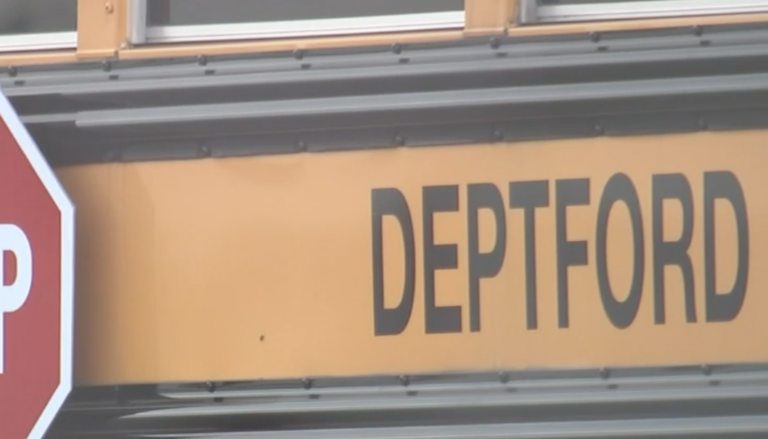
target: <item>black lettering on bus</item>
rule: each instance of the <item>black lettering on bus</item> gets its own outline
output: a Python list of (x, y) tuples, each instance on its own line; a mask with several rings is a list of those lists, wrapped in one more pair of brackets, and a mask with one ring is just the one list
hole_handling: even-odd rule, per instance
[[(745, 298), (748, 277), (749, 263), (749, 232), (746, 203), (742, 188), (737, 178), (733, 173), (726, 171), (705, 172), (704, 179), (704, 237), (706, 318), (708, 322), (725, 322), (732, 321), (739, 314)], [(720, 293), (716, 292), (715, 233), (715, 203), (717, 199), (728, 200), (734, 212), (736, 221), (737, 255), (737, 271), (735, 281), (730, 291), (726, 293)]]
[(455, 333), (462, 332), (461, 306), (436, 306), (435, 271), (439, 269), (458, 269), (458, 253), (456, 244), (434, 244), (434, 214), (442, 212), (457, 212), (459, 208), (459, 187), (455, 185), (448, 185), (444, 186), (423, 187), (423, 235), (424, 267), (425, 315), (426, 333)]
[[(644, 276), (644, 239), (642, 215), (638, 196), (635, 188), (628, 176), (622, 173), (616, 173), (609, 179), (603, 191), (598, 209), (596, 231), (596, 254), (597, 278), (601, 300), (605, 311), (610, 321), (616, 328), (624, 329), (630, 326), (636, 317), (641, 300)], [(628, 209), (632, 227), (633, 249), (633, 267), (629, 293), (624, 301), (617, 300), (611, 287), (608, 276), (607, 251), (607, 240), (608, 224), (613, 206), (618, 202), (623, 202)]]
[(590, 179), (565, 179), (556, 181), (556, 234), (557, 256), (558, 300), (558, 324), (560, 328), (569, 328), (568, 283), (568, 268), (572, 266), (583, 266), (588, 264), (587, 241), (568, 241), (567, 236), (567, 206), (585, 206), (590, 204)]
[[(468, 253), (469, 275), (469, 301), (470, 331), (477, 332), (481, 331), (480, 304), (480, 279), (485, 278), (491, 278), (496, 276), (501, 269), (505, 258), (506, 244), (506, 220), (503, 199), (499, 189), (493, 184), (483, 183), (481, 184), (469, 184), (468, 189)], [(492, 212), (495, 222), (495, 241), (490, 253), (481, 253), (479, 247), (479, 213), (480, 209), (487, 209)]]
[[(410, 211), (405, 196), (396, 188), (384, 188), (382, 189), (373, 189), (371, 194), (372, 204), (372, 234), (373, 268), (374, 314), (374, 332), (375, 336), (397, 335), (403, 332), (409, 321), (413, 306), (415, 290), (415, 250), (413, 226)], [(394, 216), (399, 223), (402, 234), (404, 253), (405, 276), (401, 301), (397, 307), (389, 309), (385, 308), (384, 301), (383, 224), (383, 217), (388, 215)]]
[(509, 184), (509, 207), (523, 209), (524, 213), (524, 220), (526, 275), (526, 307), (527, 329), (532, 330), (538, 328), (536, 265), (536, 247), (535, 208), (549, 207), (549, 182), (545, 180), (537, 181), (513, 182)]
[[(666, 320), (665, 305), (665, 266), (676, 266), (680, 268), (683, 280), (683, 291), (685, 304), (686, 320), (689, 324), (698, 321), (696, 316), (695, 289), (693, 267), (689, 251), (693, 234), (694, 219), (692, 190), (688, 180), (682, 173), (653, 175), (652, 180), (652, 220), (654, 281), (654, 320), (656, 324), (665, 324)], [(664, 200), (675, 200), (680, 203), (682, 210), (682, 233), (677, 241), (665, 241), (663, 236), (664, 224)]]

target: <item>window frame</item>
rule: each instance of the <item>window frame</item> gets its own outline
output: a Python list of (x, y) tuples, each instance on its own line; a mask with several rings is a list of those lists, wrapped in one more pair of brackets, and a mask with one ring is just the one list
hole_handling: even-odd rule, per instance
[(17, 52), (68, 49), (76, 49), (78, 40), (78, 31), (66, 31), (64, 32), (34, 33), (25, 33), (0, 35), (0, 54)]
[(609, 3), (589, 3), (574, 5), (559, 5), (539, 6), (537, 0), (521, 0), (522, 4), (520, 17), (522, 24), (549, 24), (613, 20), (683, 17), (710, 15), (742, 14), (768, 12), (768, 0), (663, 0), (653, 1), (643, 0)]
[(303, 37), (319, 37), (361, 35), (379, 33), (463, 29), (465, 25), (465, 9), (454, 11), (343, 18), (298, 20), (263, 22), (249, 22), (226, 24), (217, 24), (153, 26), (147, 26), (147, 0), (134, 0), (132, 4), (130, 37), (133, 44), (204, 42), (230, 40), (256, 40)]
[[(31, 32), (23, 32), (0, 34), (0, 54), (8, 54), (22, 52), (33, 52), (68, 49), (73, 50), (77, 49), (78, 43), (79, 28), (76, 22), (74, 29), (68, 30), (46, 31), (34, 30)], [(79, 4), (75, 0), (75, 7), (78, 8)]]

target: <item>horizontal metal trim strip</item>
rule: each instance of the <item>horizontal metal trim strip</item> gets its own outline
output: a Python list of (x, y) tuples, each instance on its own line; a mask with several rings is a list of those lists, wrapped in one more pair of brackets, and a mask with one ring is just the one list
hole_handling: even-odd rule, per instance
[(607, 386), (628, 387), (640, 390), (651, 387), (708, 386), (715, 380), (724, 385), (768, 384), (768, 372), (760, 372), (716, 373), (708, 375), (702, 374), (679, 374), (664, 376), (572, 378), (546, 379), (515, 379), (514, 375), (506, 377), (506, 382), (473, 380), (461, 383), (449, 383), (427, 384), (410, 383), (406, 386), (395, 384), (390, 385), (366, 386), (344, 386), (322, 387), (323, 380), (316, 380), (312, 388), (244, 389), (239, 390), (193, 391), (166, 389), (161, 388), (160, 393), (163, 397), (181, 400), (209, 399), (212, 397), (229, 399), (252, 398), (305, 398), (311, 395), (326, 397), (377, 396), (402, 395), (412, 391), (422, 396), (433, 394), (458, 393), (504, 392), (513, 390), (524, 391), (562, 391), (566, 390), (579, 391), (594, 389), (603, 389)]
[[(109, 63), (93, 63), (60, 69), (35, 70), (19, 68), (14, 77), (0, 77), (0, 84), (7, 89), (34, 86), (58, 85), (110, 81), (110, 77), (133, 80), (146, 79), (196, 77), (212, 70), (219, 74), (238, 74), (289, 70), (298, 68), (307, 63), (333, 68), (346, 68), (370, 66), (396, 62), (403, 57), (422, 62), (438, 62), (454, 60), (464, 60), (496, 52), (488, 43), (486, 38), (479, 39), (475, 37), (449, 44), (434, 44), (398, 46), (396, 51), (390, 46), (374, 46), (355, 49), (334, 49), (269, 53), (258, 53), (235, 56), (212, 56), (136, 61), (117, 60)], [(589, 51), (591, 44), (587, 39), (575, 43), (566, 43), (556, 46), (549, 43), (533, 43), (505, 48), (506, 52), (534, 54), (547, 49), (563, 53), (573, 52), (577, 48), (584, 52)], [(762, 42), (768, 40), (768, 31), (744, 37), (751, 41), (755, 38)]]
[[(245, 55), (238, 57), (206, 57), (202, 66), (196, 58), (137, 62), (115, 61), (104, 64), (94, 63), (73, 68), (37, 71), (19, 68), (12, 77), (0, 78), (0, 83), (10, 96), (23, 96), (61, 92), (67, 94), (67, 87), (74, 86), (77, 90), (83, 85), (93, 85), (95, 90), (105, 87), (104, 94), (114, 87), (118, 89), (124, 81), (152, 80), (195, 78), (213, 71), (213, 81), (225, 75), (298, 70), (304, 65), (318, 66), (334, 71), (360, 67), (387, 66), (406, 58), (410, 64), (431, 63), (453, 63), (483, 61), (483, 57), (501, 56), (517, 58), (516, 63), (525, 65), (528, 60), (563, 55), (590, 55), (599, 49), (607, 61), (621, 52), (640, 53), (645, 51), (660, 54), (662, 60), (668, 57), (662, 52), (678, 49), (704, 49), (730, 57), (726, 45), (739, 52), (745, 46), (760, 50), (768, 40), (768, 33), (764, 30), (711, 32), (699, 37), (691, 33), (657, 36), (653, 34), (638, 36), (605, 35), (597, 43), (587, 39), (559, 39), (551, 41), (519, 41), (512, 38), (499, 38), (489, 45), (486, 39), (473, 38), (449, 45), (405, 46), (394, 50), (389, 47), (372, 47), (357, 50), (311, 51), (297, 57), (294, 52), (265, 55)], [(685, 61), (690, 54), (686, 54), (677, 61)]]
[(401, 111), (424, 111), (451, 108), (465, 108), (510, 105), (543, 104), (637, 98), (683, 96), (707, 94), (763, 91), (768, 89), (768, 74), (751, 74), (745, 75), (629, 81), (618, 81), (607, 83), (594, 83), (433, 92), (277, 101), (127, 109), (123, 110), (85, 111), (77, 114), (76, 125), (81, 128), (105, 128), (173, 124), (185, 124), (229, 120), (246, 120), (288, 117), (392, 112)]
[[(568, 370), (543, 370), (403, 376), (370, 376), (218, 383), (192, 383), (76, 389), (51, 433), (56, 439), (72, 439), (85, 437), (118, 438), (151, 435), (155, 437), (240, 437), (237, 432), (273, 432), (286, 429), (299, 430), (350, 432), (392, 431), (391, 426), (449, 428), (471, 424), (492, 424), (526, 428), (532, 427), (542, 432), (541, 427), (579, 418), (579, 425), (599, 424), (604, 420), (644, 420), (654, 422), (656, 417), (701, 419), (709, 417), (754, 416), (768, 414), (767, 372), (763, 364), (750, 365), (721, 365), (660, 368), (635, 368)], [(197, 394), (195, 388), (208, 388), (198, 400), (171, 398), (168, 388), (189, 389), (190, 394)], [(297, 386), (307, 387), (306, 393), (293, 396)], [(288, 392), (284, 399), (271, 390)], [(267, 392), (254, 394), (250, 389), (261, 388)], [(244, 387), (244, 391), (218, 391)], [(388, 391), (400, 389), (399, 395)]]
[(60, 124), (72, 124), (76, 122), (77, 118), (76, 113), (54, 113), (50, 114), (24, 115), (20, 116), (20, 118), (23, 123), (31, 125)]
[(30, 51), (35, 50), (45, 50), (68, 49), (77, 47), (78, 35), (76, 31), (70, 31), (67, 32), (37, 33), (4, 35), (0, 36), (0, 52)]
[(448, 396), (371, 397), (328, 400), (321, 398), (317, 400), (276, 402), (268, 400), (250, 403), (242, 402), (235, 404), (214, 404), (205, 406), (157, 410), (144, 412), (129, 416), (126, 418), (173, 418), (211, 416), (227, 416), (261, 414), (308, 413), (326, 413), (401, 410), (470, 409), (470, 408), (572, 406), (584, 406), (602, 404), (626, 404), (656, 402), (671, 402), (716, 401), (749, 399), (768, 399), (768, 385), (741, 387), (727, 387), (721, 386), (692, 389), (675, 388), (648, 390), (628, 390), (607, 388), (584, 391), (566, 392), (491, 394), (476, 393), (465, 395), (456, 394)]
[[(408, 123), (398, 125), (395, 120), (405, 117), (369, 118), (389, 125), (375, 126), (349, 124), (356, 118), (347, 115), (341, 118), (348, 123), (346, 128), (322, 128), (315, 119), (300, 121), (297, 131), (259, 133), (257, 129), (279, 125), (272, 121), (261, 122), (200, 124), (164, 131), (160, 138), (147, 127), (139, 130), (127, 128), (123, 131), (78, 130), (71, 125), (28, 125), (49, 161), (57, 166), (93, 163), (177, 160), (255, 156), (261, 155), (365, 150), (399, 147), (423, 147), (598, 137), (685, 133), (705, 131), (768, 129), (768, 106), (727, 108), (730, 94), (709, 99), (703, 103), (724, 102), (725, 108), (712, 110), (695, 102), (694, 109), (671, 110), (664, 100), (658, 106), (667, 106), (665, 111), (639, 111), (634, 101), (619, 101), (622, 105), (575, 106), (586, 116), (573, 117), (552, 115), (555, 109), (535, 110), (546, 113), (536, 118), (515, 119), (514, 115), (503, 119), (478, 120), (472, 119), (452, 119), (449, 124), (443, 115), (419, 117), (411, 114)], [(628, 102), (633, 108), (626, 114), (587, 115), (595, 111), (628, 110), (622, 106)], [(764, 103), (768, 93), (749, 94), (752, 101)], [(242, 124), (252, 131), (243, 135), (234, 135)], [(469, 118), (478, 111), (471, 110), (461, 113)], [(682, 108), (691, 104), (683, 102)], [(742, 98), (737, 103), (745, 104)]]
[(554, 439), (617, 438), (686, 437), (696, 435), (759, 433), (768, 433), (768, 416), (737, 416), (735, 417), (717, 417), (627, 420), (615, 421), (582, 421), (512, 424), (490, 424), (446, 426), (336, 429), (327, 429), (288, 431), (263, 431), (228, 433), (213, 433), (166, 435), (149, 435), (145, 437), (170, 437), (202, 439), (355, 439), (363, 438), (370, 439)]
[(145, 32), (146, 41), (167, 43), (212, 41), (251, 38), (287, 38), (313, 36), (346, 35), (370, 33), (418, 31), (460, 28), (464, 27), (465, 11), (441, 12), (343, 18), (261, 22), (248, 22), (228, 24), (210, 24), (148, 27)]
[(655, 63), (687, 63), (699, 61), (726, 61), (738, 58), (768, 56), (768, 46), (759, 44), (732, 47), (715, 47), (676, 49), (664, 51), (648, 51), (605, 53), (595, 53), (576, 55), (559, 55), (518, 59), (510, 58), (427, 64), (410, 64), (338, 69), (317, 69), (269, 72), (234, 75), (220, 75), (174, 78), (144, 79), (126, 79), (98, 82), (91, 81), (53, 85), (9, 87), (4, 91), (8, 97), (32, 96), (56, 94), (73, 97), (100, 94), (106, 95), (137, 92), (162, 92), (178, 90), (191, 90), (201, 88), (222, 88), (240, 86), (273, 86), (315, 82), (361, 80), (384, 80), (401, 77), (462, 75), (509, 71), (526, 71), (530, 70), (598, 67)]

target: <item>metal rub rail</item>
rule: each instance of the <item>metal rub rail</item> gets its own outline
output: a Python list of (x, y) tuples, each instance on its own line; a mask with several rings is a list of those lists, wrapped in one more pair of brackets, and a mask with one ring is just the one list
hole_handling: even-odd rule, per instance
[(77, 390), (54, 427), (49, 439), (102, 438), (106, 439), (151, 438), (246, 439), (273, 437), (282, 439), (319, 438), (365, 438), (387, 439), (410, 438), (460, 439), (467, 438), (530, 439), (553, 438), (755, 438), (768, 436), (768, 369), (764, 366), (720, 366), (665, 369), (589, 370), (566, 372), (526, 372), (491, 374), (455, 374), (430, 376), (300, 380), (276, 382), (221, 383), (82, 389)]
[(13, 68), (0, 82), (51, 161), (58, 165), (112, 161), (157, 160), (449, 144), (732, 129), (765, 128), (768, 88), (768, 30), (763, 26), (721, 26), (706, 28), (515, 38), (470, 39), (458, 42), (253, 55), (110, 62), (52, 67)]

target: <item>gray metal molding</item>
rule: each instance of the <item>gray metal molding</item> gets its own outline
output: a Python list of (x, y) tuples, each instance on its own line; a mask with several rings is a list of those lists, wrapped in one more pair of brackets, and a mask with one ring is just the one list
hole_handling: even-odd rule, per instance
[(173, 126), (198, 125), (202, 123), (215, 124), (225, 121), (254, 121), (276, 119), (333, 116), (338, 117), (364, 114), (417, 112), (424, 113), (454, 108), (469, 109), (580, 103), (609, 102), (636, 99), (680, 99), (693, 96), (759, 93), (768, 91), (768, 74), (758, 74), (624, 81), (615, 81), (609, 86), (604, 83), (589, 83), (442, 91), (383, 94), (374, 94), (307, 99), (296, 99), (238, 103), (209, 104), (117, 110), (83, 111), (77, 114), (74, 122), (76, 127), (84, 129), (108, 129), (113, 128), (167, 126), (171, 131)]
[[(573, 116), (494, 120), (493, 114), (488, 114), (485, 121), (462, 121), (462, 115), (436, 114), (433, 119), (419, 125), (405, 124), (402, 119), (407, 119), (410, 114), (401, 114), (401, 120), (390, 126), (365, 126), (365, 120), (358, 115), (346, 118), (348, 122), (359, 122), (364, 128), (349, 126), (334, 128), (321, 128), (327, 121), (320, 120), (317, 127), (305, 122), (305, 129), (273, 133), (247, 133), (256, 124), (248, 122), (242, 124), (222, 123), (229, 135), (224, 136), (214, 130), (213, 136), (204, 134), (216, 128), (204, 124), (194, 127), (200, 134), (182, 138), (170, 136), (166, 138), (159, 136), (148, 139), (133, 136), (129, 133), (115, 134), (112, 130), (105, 133), (90, 133), (74, 132), (64, 144), (60, 131), (37, 130), (31, 127), (49, 160), (59, 166), (93, 163), (225, 158), (261, 155), (350, 151), (407, 147), (411, 148), (564, 139), (591, 138), (603, 136), (626, 136), (732, 130), (760, 129), (768, 127), (768, 106), (740, 109), (689, 111), (657, 111), (640, 115), (622, 114), (603, 116)], [(766, 102), (768, 96), (757, 94), (751, 97)], [(267, 120), (264, 125), (275, 128), (279, 123)], [(466, 112), (467, 118), (483, 112)], [(143, 126), (142, 134), (146, 135), (150, 130)]]
[[(767, 34), (765, 40), (741, 44), (705, 45), (694, 42), (658, 48), (646, 41), (641, 46), (618, 47), (588, 43), (567, 43), (557, 46), (557, 52), (542, 44), (520, 50), (520, 46), (504, 49), (490, 49), (482, 46), (469, 49), (455, 49), (448, 53), (425, 55), (372, 57), (367, 63), (357, 57), (347, 60), (321, 60), (313, 62), (278, 61), (266, 62), (247, 61), (223, 62), (218, 65), (168, 67), (164, 68), (150, 67), (136, 68), (75, 76), (71, 78), (33, 75), (0, 81), (7, 95), (13, 98), (59, 94), (66, 97), (115, 96), (129, 98), (132, 93), (143, 92), (150, 93), (180, 91), (197, 91), (208, 88), (219, 90), (239, 86), (293, 86), (300, 83), (316, 83), (383, 80), (432, 76), (478, 75), (503, 72), (509, 74), (580, 68), (634, 67), (645, 64), (685, 64), (691, 67), (702, 67), (698, 64), (712, 61), (731, 62), (746, 58), (762, 58), (768, 55)], [(600, 77), (601, 71), (591, 71), (592, 76)], [(549, 48), (554, 54), (541, 53)], [(709, 66), (713, 69), (723, 64)], [(569, 45), (576, 46), (566, 51)]]
[(768, 401), (768, 386), (762, 385), (729, 388), (709, 387), (686, 389), (682, 388), (642, 390), (625, 390), (618, 384), (598, 386), (582, 391), (534, 393), (522, 392), (517, 388), (511, 386), (504, 391), (517, 393), (483, 395), (479, 392), (449, 397), (434, 397), (426, 396), (403, 398), (362, 397), (348, 400), (337, 399), (313, 401), (309, 400), (265, 403), (260, 401), (250, 402), (239, 396), (241, 403), (154, 410), (130, 415), (126, 418), (139, 419), (195, 418), (202, 417), (308, 413), (341, 413), (398, 411), (409, 410), (486, 409), (499, 408), (516, 409), (536, 407), (582, 407), (600, 405), (674, 402), (680, 404), (701, 401), (716, 401), (753, 400)]
[(118, 61), (67, 66), (10, 69), (0, 83), (45, 153), (55, 165), (119, 161), (170, 160), (400, 147), (413, 147), (507, 141), (686, 132), (702, 130), (765, 128), (764, 108), (768, 107), (768, 26), (725, 26), (720, 27), (519, 38), (471, 38), (456, 42), (243, 55), (199, 57), (145, 61)]
[(450, 437), (449, 430), (464, 437), (482, 437), (487, 431), (504, 438), (531, 437), (600, 437), (665, 438), (717, 434), (729, 438), (744, 434), (766, 434), (768, 410), (768, 366), (760, 364), (602, 370), (507, 371), (482, 373), (450, 373), (425, 376), (334, 377), (228, 383), (186, 383), (116, 388), (92, 388), (76, 389), (51, 432), (51, 439), (154, 437), (248, 438), (265, 436), (314, 437)]

